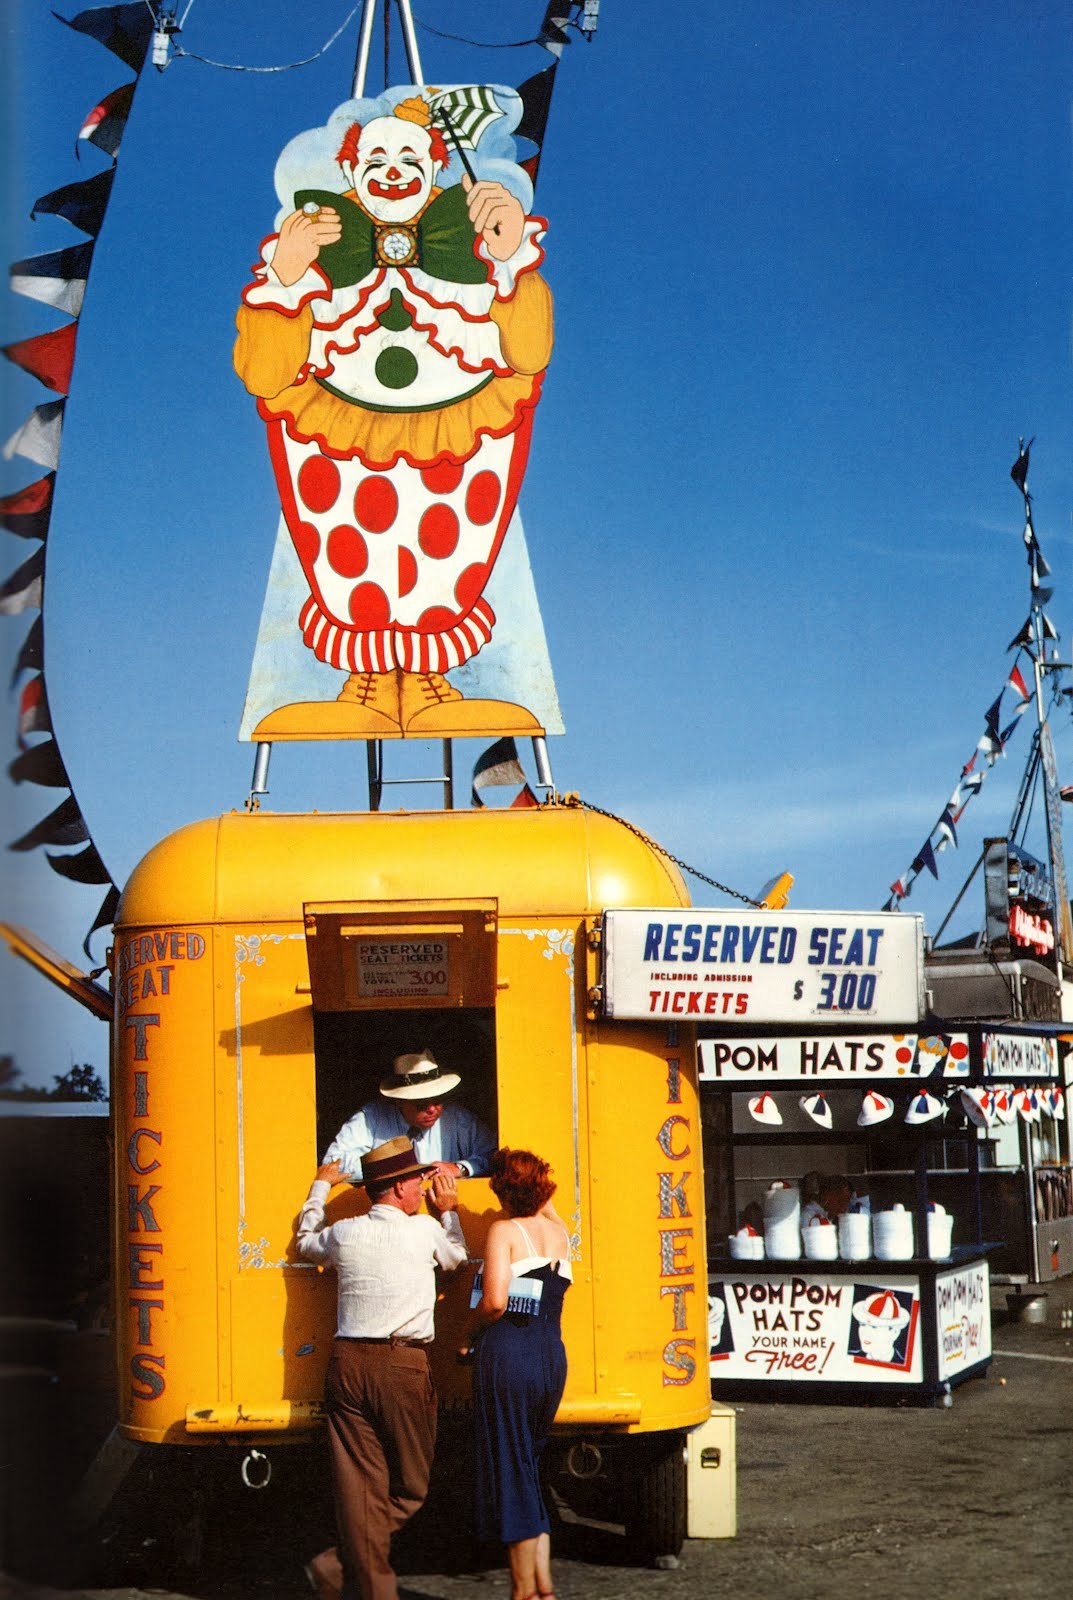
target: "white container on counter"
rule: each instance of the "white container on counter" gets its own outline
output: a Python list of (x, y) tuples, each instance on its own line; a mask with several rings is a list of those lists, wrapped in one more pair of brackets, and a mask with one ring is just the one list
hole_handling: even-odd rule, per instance
[(768, 1258), (781, 1259), (799, 1259), (801, 1255), (800, 1212), (800, 1194), (797, 1184), (776, 1182), (766, 1191), (763, 1204), (765, 1253)]
[(872, 1221), (874, 1252), (877, 1258), (883, 1260), (902, 1260), (911, 1258), (914, 1253), (913, 1216), (900, 1204), (895, 1204), (890, 1210), (873, 1214)]
[(838, 1219), (838, 1248), (841, 1258), (847, 1260), (865, 1260), (871, 1256), (871, 1217), (862, 1211), (842, 1214)]
[(948, 1259), (951, 1253), (953, 1218), (940, 1204), (934, 1202), (930, 1205), (927, 1222), (928, 1240), (928, 1256), (934, 1260)]
[(838, 1228), (829, 1221), (815, 1219), (801, 1229), (805, 1258), (812, 1260), (837, 1260), (839, 1244)]
[(745, 1260), (762, 1260), (765, 1256), (765, 1242), (764, 1237), (751, 1228), (742, 1228), (739, 1232), (728, 1237), (729, 1253), (731, 1258)]

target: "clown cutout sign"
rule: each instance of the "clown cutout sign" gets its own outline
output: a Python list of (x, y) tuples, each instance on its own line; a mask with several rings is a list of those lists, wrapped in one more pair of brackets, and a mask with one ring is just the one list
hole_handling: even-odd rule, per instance
[(552, 338), (552, 297), (542, 275), (544, 220), (531, 214), (532, 185), (513, 148), (522, 103), (513, 89), (469, 87), (460, 89), (395, 89), (375, 100), (352, 101), (286, 147), (275, 172), (282, 209), (238, 308), (234, 366), (264, 418), (289, 549), (277, 543), (242, 732), (256, 738), (395, 738), (562, 731), (516, 504)]

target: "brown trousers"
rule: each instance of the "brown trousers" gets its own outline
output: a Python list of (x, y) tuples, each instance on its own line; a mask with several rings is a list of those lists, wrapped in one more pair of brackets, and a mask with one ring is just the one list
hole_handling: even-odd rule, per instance
[(421, 1507), (427, 1493), (436, 1437), (436, 1400), (426, 1351), (421, 1348), (364, 1343), (336, 1338), (328, 1369), (325, 1390), (337, 1520), (345, 1576), (357, 1583), (363, 1600), (397, 1600), (397, 1581), (390, 1563), (390, 1537)]

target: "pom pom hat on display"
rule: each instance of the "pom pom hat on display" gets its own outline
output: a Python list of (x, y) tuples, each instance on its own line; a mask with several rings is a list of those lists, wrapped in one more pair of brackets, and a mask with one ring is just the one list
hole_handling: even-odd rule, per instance
[(946, 1107), (943, 1101), (925, 1091), (921, 1091), (913, 1097), (905, 1118), (906, 1123), (912, 1125), (924, 1124), (938, 1117), (945, 1115)]
[(831, 1109), (825, 1097), (822, 1092), (817, 1092), (800, 1097), (799, 1105), (813, 1121), (829, 1132), (833, 1127), (833, 1119)]
[(748, 1102), (749, 1111), (755, 1120), (771, 1125), (782, 1125), (782, 1116), (772, 1095), (766, 1091), (760, 1095), (751, 1097)]
[(388, 1098), (434, 1101), (440, 1099), (457, 1087), (461, 1080), (459, 1074), (442, 1070), (427, 1049), (420, 1052), (400, 1055), (395, 1058), (393, 1072), (380, 1083), (380, 1094)]
[(863, 1127), (873, 1126), (887, 1119), (894, 1113), (894, 1103), (890, 1098), (870, 1089), (864, 1095), (860, 1112), (857, 1119), (857, 1125)]
[(989, 1128), (992, 1124), (991, 1101), (987, 1090), (980, 1087), (966, 1087), (959, 1091), (960, 1102), (969, 1121), (978, 1127)]

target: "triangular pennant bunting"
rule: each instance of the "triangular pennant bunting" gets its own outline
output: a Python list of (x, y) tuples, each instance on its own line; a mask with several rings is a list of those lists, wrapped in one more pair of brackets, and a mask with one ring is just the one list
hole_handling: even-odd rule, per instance
[(63, 395), (68, 395), (75, 354), (77, 323), (72, 321), (57, 329), (3, 347), (3, 353), (7, 359), (53, 390)]
[(43, 674), (38, 674), (25, 684), (19, 695), (18, 736), (20, 747), (26, 749), (26, 735), (37, 732), (51, 732), (52, 730)]
[(912, 864), (912, 869), (918, 873), (922, 868), (926, 868), (934, 878), (938, 879), (938, 871), (934, 851), (930, 841), (927, 840)]
[(58, 807), (34, 827), (8, 847), (11, 851), (24, 852), (42, 845), (70, 846), (86, 842), (89, 838), (89, 831), (73, 794), (67, 797)]
[(138, 73), (143, 65), (155, 27), (152, 8), (142, 0), (141, 3), (131, 3), (90, 8), (79, 13), (71, 19), (54, 12), (58, 19), (73, 29), (95, 39)]
[(70, 880), (87, 884), (102, 884), (111, 882), (111, 878), (95, 846), (90, 842), (78, 853), (70, 855), (56, 855), (46, 851), (46, 858), (55, 872)]
[(525, 784), (526, 775), (519, 761), (514, 738), (505, 737), (498, 740), (481, 754), (473, 768), (471, 804), (477, 807), (483, 806), (479, 791), (487, 787)]
[(10, 287), (15, 292), (50, 306), (73, 317), (77, 317), (82, 307), (87, 279), (94, 246), (90, 240), (61, 250), (23, 259), (10, 268)]
[(94, 933), (105, 927), (111, 928), (114, 922), (119, 903), (120, 897), (118, 888), (113, 884), (106, 895), (90, 928), (83, 943), (83, 949), (87, 957), (91, 959), (90, 948), (90, 942)]
[(77, 181), (50, 192), (38, 199), (31, 210), (31, 218), (36, 218), (39, 212), (61, 216), (85, 233), (95, 237), (100, 231), (114, 179), (114, 166), (88, 179)]
[(1033, 437), (1026, 446), (1023, 440), (1019, 441), (1019, 451), (1018, 456), (1010, 470), (1010, 475), (1022, 493), (1026, 493), (1026, 483), (1029, 464), (1031, 444), (1035, 442)]
[(26, 781), (46, 787), (71, 787), (57, 744), (52, 738), (24, 752), (9, 765), (9, 775), (16, 784)]
[(44, 403), (35, 408), (24, 425), (6, 441), (2, 452), (4, 459), (10, 459), (17, 454), (52, 471), (58, 465), (65, 399)]
[(13, 688), (23, 671), (39, 671), (43, 668), (44, 647), (43, 619), (39, 615), (32, 625), (23, 643), (13, 669), (10, 684)]
[(130, 83), (122, 86), (107, 96), (88, 114), (78, 134), (78, 140), (91, 143), (113, 157), (117, 154), (127, 122), (136, 84)]
[(0, 524), (8, 531), (20, 537), (45, 540), (48, 531), (55, 474), (50, 473), (19, 490), (0, 498)]
[(533, 143), (536, 147), (535, 154), (519, 162), (529, 174), (535, 189), (550, 109), (558, 62), (535, 74), (517, 87), (522, 101), (522, 112), (516, 135)]
[(44, 549), (39, 547), (0, 588), (0, 614), (14, 615), (28, 609), (41, 609), (44, 573)]

